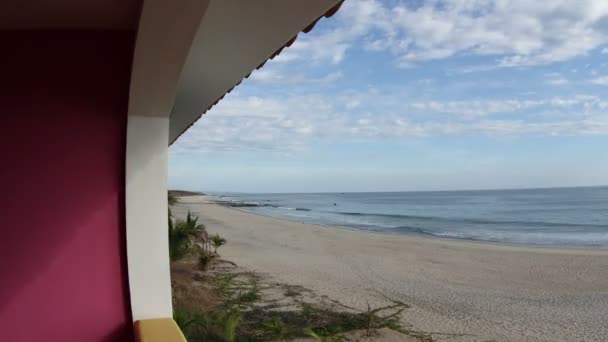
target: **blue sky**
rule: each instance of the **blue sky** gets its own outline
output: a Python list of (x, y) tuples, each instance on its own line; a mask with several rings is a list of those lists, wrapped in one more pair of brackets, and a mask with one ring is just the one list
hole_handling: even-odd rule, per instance
[(335, 17), (321, 20), (310, 34), (300, 34), (295, 44), (257, 71), (205, 115), (170, 148), (169, 187), (204, 191), (269, 192), (377, 191), (473, 189), (597, 185), (608, 185), (608, 1), (533, 1), (525, 0), (375, 1), (347, 0)]

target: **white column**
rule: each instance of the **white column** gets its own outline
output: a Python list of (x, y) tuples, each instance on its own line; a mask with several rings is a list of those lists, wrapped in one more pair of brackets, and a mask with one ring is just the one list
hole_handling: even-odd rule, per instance
[(167, 186), (169, 117), (129, 116), (127, 130), (126, 169), (126, 202), (127, 252), (131, 308), (134, 321), (150, 318), (172, 317), (172, 294), (171, 289), (167, 225), (168, 219)]
[(129, 101), (126, 158), (126, 226), (128, 270), (132, 316), (134, 321), (151, 318), (172, 318), (172, 296), (170, 279), (168, 233), (167, 172), (169, 121), (182, 68), (189, 53), (193, 38), (197, 31), (208, 5), (208, 0), (144, 0), (138, 30), (132, 68)]

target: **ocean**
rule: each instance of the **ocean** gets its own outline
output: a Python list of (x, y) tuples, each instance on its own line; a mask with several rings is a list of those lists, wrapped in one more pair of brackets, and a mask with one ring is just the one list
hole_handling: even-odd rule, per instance
[(409, 234), (433, 237), (529, 245), (587, 247), (608, 247), (608, 187), (579, 187), (572, 188), (463, 191), (334, 193), (247, 194), (243, 193), (213, 194), (214, 198), (221, 203), (257, 214), (306, 223), (335, 226), (370, 231), (399, 234)]

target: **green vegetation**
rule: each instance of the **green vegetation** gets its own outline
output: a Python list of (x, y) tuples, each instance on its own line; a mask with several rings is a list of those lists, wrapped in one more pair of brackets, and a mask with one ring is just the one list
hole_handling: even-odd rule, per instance
[(172, 217), (169, 218), (168, 232), (169, 240), (170, 259), (174, 261), (181, 258), (189, 252), (190, 252), (192, 247), (194, 238), (206, 229), (204, 225), (198, 223), (198, 217), (192, 215), (188, 211), (186, 221), (178, 220), (174, 221)]
[(347, 339), (344, 337), (339, 335), (333, 336), (322, 336), (318, 334), (313, 330), (310, 328), (306, 328), (303, 330), (305, 334), (315, 339), (316, 341), (321, 342), (339, 342), (344, 341)]
[(260, 296), (258, 290), (256, 289), (250, 289), (252, 290), (243, 291), (239, 292), (237, 296), (236, 301), (239, 303), (251, 303), (260, 300)]
[(241, 313), (237, 310), (230, 310), (224, 321), (225, 322), (224, 327), (224, 338), (226, 342), (231, 342), (235, 341), (236, 337), (236, 331), (241, 317)]
[(174, 194), (169, 192), (168, 195), (168, 205), (171, 206), (172, 206), (178, 203), (179, 201), (179, 200)]
[(182, 330), (188, 329), (188, 326), (195, 322), (196, 322), (196, 318), (191, 315), (188, 311), (183, 309), (183, 308), (176, 307), (175, 309), (174, 307), (173, 317), (175, 321)]
[(279, 317), (274, 317), (268, 321), (263, 323), (263, 325), (270, 333), (273, 337), (274, 341), (281, 342), (285, 340), (289, 333), (288, 329)]
[(210, 236), (210, 241), (214, 248), (214, 253), (217, 254), (217, 250), (218, 248), (226, 243), (226, 239), (222, 237), (218, 234), (215, 234)]
[(190, 342), (226, 342), (243, 341), (238, 335), (237, 330), (241, 316), (240, 310), (228, 310), (226, 311), (217, 311), (206, 313), (200, 313), (187, 316), (188, 320), (184, 322), (180, 317), (179, 321), (174, 313), (174, 318)]
[(199, 266), (201, 270), (205, 271), (208, 267), (215, 255), (203, 248), (199, 248), (199, 253), (198, 260)]
[[(205, 225), (198, 222), (199, 218), (188, 211), (185, 221), (174, 218), (170, 207), (180, 202), (179, 199), (170, 192), (168, 198), (169, 207), (168, 212), (168, 233), (170, 257), (170, 261), (175, 261), (180, 259), (191, 252), (198, 251), (201, 269), (205, 269), (207, 265), (214, 256), (209, 252), (209, 242), (215, 247), (214, 254), (217, 254), (217, 249), (226, 243), (226, 239), (217, 234), (215, 234), (210, 237), (208, 236)], [(200, 246), (195, 245), (195, 242), (199, 242)]]
[(214, 258), (210, 263), (204, 277), (205, 281), (199, 284), (208, 288), (218, 297), (217, 304), (206, 310), (202, 309), (193, 314), (185, 315), (180, 312), (180, 306), (186, 303), (175, 302), (176, 320), (190, 341), (286, 341), (299, 337), (312, 337), (318, 341), (329, 342), (348, 341), (346, 334), (353, 331), (360, 331), (366, 335), (372, 335), (377, 329), (388, 328), (409, 335), (418, 337), (422, 341), (433, 341), (428, 336), (411, 331), (403, 327), (400, 322), (402, 312), (409, 307), (405, 304), (397, 301), (383, 307), (371, 308), (361, 312), (326, 299), (317, 297), (309, 290), (302, 287), (269, 282), (255, 273), (240, 271), (234, 267), (230, 267), (219, 258)]

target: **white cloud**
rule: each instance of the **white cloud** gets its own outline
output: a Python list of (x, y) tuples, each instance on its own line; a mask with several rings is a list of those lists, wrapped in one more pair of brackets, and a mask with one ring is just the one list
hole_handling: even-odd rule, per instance
[(264, 68), (259, 70), (254, 71), (250, 77), (250, 79), (258, 83), (272, 85), (292, 85), (315, 84), (325, 84), (334, 82), (342, 78), (343, 76), (342, 72), (338, 71), (329, 73), (327, 75), (320, 77), (308, 77), (300, 73), (292, 73), (288, 71), (282, 71), (280, 72), (275, 69), (268, 68)]
[(593, 96), (580, 95), (567, 98), (556, 97), (540, 99), (526, 100), (515, 99), (495, 100), (478, 100), (446, 101), (442, 102), (436, 101), (432, 101), (412, 102), (411, 108), (425, 112), (430, 112), (454, 114), (460, 118), (469, 120), (494, 114), (503, 113), (509, 113), (531, 109), (548, 109), (571, 110), (574, 108), (601, 110), (608, 108), (608, 102)]
[(351, 0), (345, 2), (328, 29), (299, 39), (291, 49), (286, 50), (280, 59), (286, 61), (297, 59), (340, 63), (350, 47), (363, 43), (368, 50), (389, 51), (396, 57), (397, 66), (410, 67), (419, 62), (450, 57), (456, 55), (471, 55), (494, 56), (498, 67), (509, 67), (545, 64), (566, 60), (590, 52), (608, 42), (608, 1), (584, 0), (579, 1), (559, 0), (536, 1), (524, 0), (434, 0), (417, 7), (401, 3), (389, 8), (388, 3), (372, 0)]
[(320, 26), (328, 24), (332, 25), (338, 23), (335, 29), (326, 30), (322, 34), (318, 34), (319, 28), (315, 28), (311, 34), (300, 34), (294, 44), (289, 48), (284, 50), (275, 60), (279, 62), (286, 62), (296, 60), (304, 60), (308, 62), (329, 62), (335, 64), (342, 62), (347, 50), (352, 47), (356, 40), (368, 34), (372, 28), (382, 27), (384, 32), (390, 31), (390, 25), (384, 23), (386, 9), (377, 1), (356, 1), (346, 1), (337, 15), (330, 19), (323, 19), (316, 25)]
[(545, 74), (545, 82), (546, 84), (559, 86), (568, 84), (569, 80), (559, 73), (551, 72), (553, 73), (549, 73)]
[(546, 80), (546, 83), (552, 85), (565, 85), (569, 83), (569, 82), (566, 78), (562, 77), (558, 77), (560, 78), (550, 78)]
[(594, 84), (601, 85), (608, 85), (608, 76), (602, 76), (595, 78), (590, 81)]
[[(291, 95), (280, 98), (268, 97), (243, 97), (230, 94), (184, 134), (172, 148), (173, 153), (191, 153), (216, 151), (251, 151), (260, 150), (287, 153), (306, 149), (311, 143), (323, 140), (335, 141), (397, 139), (426, 136), (459, 135), (518, 135), (522, 134), (563, 135), (608, 134), (608, 116), (604, 114), (608, 103), (596, 97), (580, 95), (569, 98), (553, 98), (526, 100), (419, 101), (404, 106), (400, 95), (390, 95), (386, 102), (400, 104), (391, 111), (362, 105), (370, 94), (352, 94), (340, 96), (315, 95)], [(568, 115), (540, 117), (528, 115), (522, 111), (532, 108), (540, 112), (560, 109)], [(498, 113), (510, 113), (509, 118), (492, 119), (488, 116)], [(449, 116), (433, 114), (446, 112)]]

